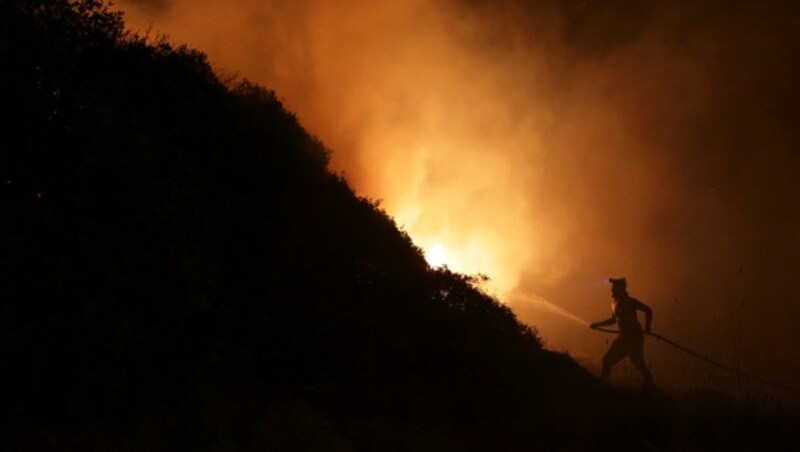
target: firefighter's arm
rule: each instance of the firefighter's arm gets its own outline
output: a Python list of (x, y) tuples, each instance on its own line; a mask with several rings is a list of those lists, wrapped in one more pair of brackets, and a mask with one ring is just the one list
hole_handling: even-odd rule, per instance
[(648, 306), (643, 303), (639, 302), (638, 308), (645, 313), (645, 334), (651, 334), (651, 329), (653, 314), (652, 309)]

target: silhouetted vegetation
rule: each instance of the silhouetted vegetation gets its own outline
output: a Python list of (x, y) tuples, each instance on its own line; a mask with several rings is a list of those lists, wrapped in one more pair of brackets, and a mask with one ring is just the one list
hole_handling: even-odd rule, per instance
[(247, 82), (226, 85), (215, 76), (202, 53), (125, 33), (121, 17), (96, 0), (0, 0), (0, 107), (3, 113), (0, 159), (0, 351), (2, 365), (0, 448), (16, 450), (67, 449), (147, 450), (475, 450), (754, 446), (767, 434), (776, 448), (795, 441), (785, 415), (772, 419), (736, 405), (709, 415), (660, 395), (615, 390), (600, 383), (566, 356), (545, 350), (535, 331), (519, 323), (509, 309), (479, 290), (471, 277), (429, 268), (415, 245), (374, 202), (356, 196), (345, 180), (327, 170), (328, 151), (285, 110), (273, 92)]

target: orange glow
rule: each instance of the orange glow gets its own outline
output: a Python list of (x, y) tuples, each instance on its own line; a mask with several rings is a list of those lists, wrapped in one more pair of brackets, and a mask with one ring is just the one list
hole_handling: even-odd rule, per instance
[[(549, 8), (540, 9), (535, 36), (514, 24), (516, 19), (503, 13), (455, 11), (456, 6), (422, 0), (375, 2), (356, 0), (345, 4), (320, 0), (292, 2), (241, 0), (234, 7), (212, 0), (166, 2), (164, 9), (142, 9), (122, 1), (133, 29), (163, 29), (175, 40), (203, 49), (222, 74), (239, 73), (275, 90), (306, 127), (332, 148), (331, 169), (343, 173), (361, 195), (382, 199), (384, 208), (424, 251), (432, 266), (445, 265), (455, 271), (489, 276), (485, 289), (507, 303), (516, 290), (535, 293), (569, 283), (570, 274), (589, 268), (601, 275), (629, 273), (637, 253), (619, 253), (620, 246), (647, 236), (651, 218), (645, 212), (676, 197), (667, 178), (669, 166), (658, 153), (641, 151), (665, 146), (639, 132), (639, 124), (678, 117), (681, 121), (701, 113), (695, 105), (703, 100), (702, 82), (684, 56), (661, 48), (657, 36), (643, 38), (635, 49), (611, 56), (607, 65), (571, 60), (557, 37), (558, 20)], [(675, 99), (692, 99), (697, 102), (676, 106), (674, 115), (661, 106)], [(689, 95), (685, 91), (687, 86), (697, 86)], [(642, 101), (652, 107), (642, 112)]]
[[(638, 215), (641, 203), (652, 193), (665, 200), (672, 196), (657, 154), (640, 154), (640, 147), (654, 145), (638, 136), (630, 118), (642, 117), (637, 104), (645, 96), (652, 105), (653, 91), (671, 97), (670, 85), (684, 90), (683, 82), (695, 76), (678, 56), (654, 50), (654, 43), (644, 40), (635, 59), (626, 54), (607, 70), (587, 62), (569, 70), (571, 89), (565, 90), (557, 68), (572, 64), (546, 32), (557, 26), (551, 10), (542, 9), (536, 38), (518, 30), (499, 35), (497, 30), (512, 30), (513, 18), (499, 14), (464, 14), (429, 0), (374, 2), (355, 0), (344, 5), (323, 0), (290, 1), (240, 0), (234, 8), (213, 0), (167, 2), (164, 10), (127, 7), (133, 29), (163, 29), (175, 40), (203, 49), (223, 74), (238, 73), (276, 90), (303, 123), (332, 149), (331, 169), (343, 173), (360, 194), (383, 200), (383, 207), (426, 253), (431, 264), (470, 274), (481, 273), (491, 278), (484, 288), (507, 303), (514, 290), (559, 285), (574, 269), (592, 267), (602, 274), (617, 274), (628, 268), (627, 255), (609, 252), (617, 238), (616, 223), (603, 218), (625, 218), (628, 235), (641, 233), (649, 218)], [(660, 76), (670, 72), (671, 84), (663, 85)], [(648, 167), (647, 178), (636, 177), (641, 167)], [(634, 68), (638, 76), (634, 84), (629, 75)], [(652, 62), (643, 67), (638, 57)], [(616, 206), (607, 203), (614, 195)]]
[[(480, 38), (480, 31), (470, 19), (449, 15), (429, 1), (379, 2), (354, 1), (348, 7), (321, 0), (294, 3), (245, 1), (228, 10), (209, 0), (197, 2), (177, 2), (158, 16), (155, 29), (163, 28), (176, 40), (203, 49), (223, 72), (238, 72), (276, 90), (307, 127), (333, 149), (332, 168), (343, 173), (361, 194), (383, 200), (383, 206), (436, 263), (460, 272), (485, 274), (491, 278), (485, 289), (502, 296), (516, 287), (521, 269), (545, 276), (553, 271), (541, 265), (548, 252), (546, 243), (554, 243), (551, 219), (541, 215), (532, 216), (532, 205), (544, 209), (526, 161), (540, 159), (548, 152), (540, 134), (549, 121), (547, 112), (520, 98), (536, 99), (543, 88), (536, 85), (539, 78), (527, 56), (510, 49), (497, 55), (491, 49), (471, 48), (464, 41)], [(144, 30), (152, 23), (147, 11), (129, 7), (129, 19), (134, 29)], [(255, 17), (263, 21), (260, 27), (240, 27)], [(438, 242), (446, 252), (433, 249)]]

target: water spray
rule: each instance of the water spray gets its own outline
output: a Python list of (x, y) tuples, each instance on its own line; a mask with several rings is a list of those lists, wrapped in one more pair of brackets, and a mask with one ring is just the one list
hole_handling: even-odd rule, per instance
[(510, 297), (511, 301), (515, 302), (519, 301), (532, 304), (544, 309), (550, 312), (572, 321), (588, 327), (590, 323), (568, 310), (551, 302), (548, 301), (542, 297), (534, 294), (515, 294)]

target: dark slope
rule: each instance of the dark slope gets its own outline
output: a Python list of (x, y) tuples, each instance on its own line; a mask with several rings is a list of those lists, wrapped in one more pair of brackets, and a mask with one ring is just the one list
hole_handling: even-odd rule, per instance
[[(5, 384), (0, 387), (5, 424), (0, 427), (0, 446), (11, 449), (80, 448), (150, 450), (281, 450), (484, 450), (629, 447), (670, 444), (664, 402), (655, 396), (620, 393), (601, 385), (568, 357), (544, 350), (535, 332), (520, 324), (508, 309), (476, 289), (469, 277), (428, 268), (418, 249), (373, 202), (356, 197), (346, 182), (326, 169), (328, 151), (299, 125), (270, 91), (245, 83), (229, 86), (217, 80), (201, 53), (125, 35), (120, 19), (95, 2), (0, 0), (0, 105), (5, 119), (0, 127), (0, 272), (0, 335)], [(720, 434), (701, 435), (701, 445), (731, 432), (723, 428)]]

